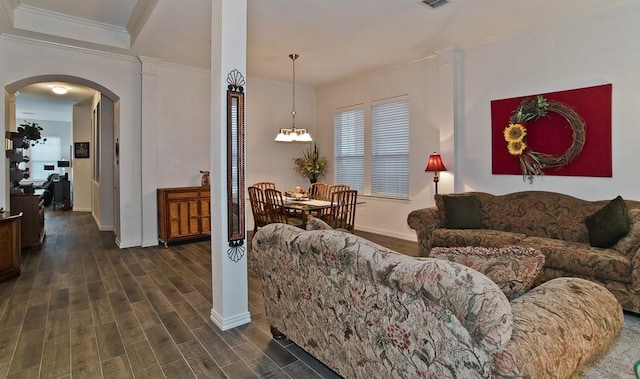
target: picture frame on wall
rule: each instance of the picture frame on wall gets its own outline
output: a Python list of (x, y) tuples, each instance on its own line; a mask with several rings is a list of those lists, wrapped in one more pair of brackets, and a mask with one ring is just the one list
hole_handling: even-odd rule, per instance
[(88, 158), (90, 157), (89, 146), (89, 142), (75, 142), (74, 145), (74, 158)]

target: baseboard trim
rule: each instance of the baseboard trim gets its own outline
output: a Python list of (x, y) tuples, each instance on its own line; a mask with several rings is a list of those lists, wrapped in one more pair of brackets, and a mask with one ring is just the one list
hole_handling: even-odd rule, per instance
[(217, 314), (213, 308), (210, 315), (211, 321), (219, 328), (223, 331), (231, 329), (251, 322), (250, 312), (246, 312), (224, 319)]
[(401, 233), (382, 229), (364, 226), (357, 225), (356, 230), (372, 233), (383, 235), (413, 242), (417, 242), (417, 237), (415, 233), (411, 234), (407, 233)]

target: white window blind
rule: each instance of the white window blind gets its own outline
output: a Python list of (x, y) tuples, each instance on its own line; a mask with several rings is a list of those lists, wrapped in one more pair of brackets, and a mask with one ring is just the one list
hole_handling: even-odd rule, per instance
[(335, 183), (340, 184), (348, 184), (351, 188), (362, 192), (364, 189), (364, 113), (363, 109), (355, 109), (338, 112), (334, 116), (334, 129), (335, 179)]
[[(55, 137), (47, 136), (47, 139), (45, 143), (39, 143), (32, 146), (27, 150), (26, 154), (30, 156), (30, 179), (34, 181), (45, 181), (50, 174), (55, 173), (60, 173), (61, 170), (57, 167), (57, 161), (61, 160), (61, 141), (60, 137)], [(54, 165), (54, 171), (48, 171), (44, 170), (44, 165)]]
[(372, 195), (378, 196), (409, 199), (409, 100), (401, 100), (372, 106), (371, 114), (372, 160)]

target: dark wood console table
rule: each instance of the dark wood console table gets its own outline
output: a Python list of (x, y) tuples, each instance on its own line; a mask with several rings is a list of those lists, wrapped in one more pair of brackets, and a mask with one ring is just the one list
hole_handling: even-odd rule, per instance
[(6, 211), (0, 214), (0, 283), (19, 276), (21, 272), (21, 223), (22, 213), (11, 216)]

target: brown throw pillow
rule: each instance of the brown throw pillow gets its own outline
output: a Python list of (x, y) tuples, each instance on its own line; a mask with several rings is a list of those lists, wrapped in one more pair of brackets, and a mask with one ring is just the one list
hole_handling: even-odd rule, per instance
[(590, 245), (593, 247), (606, 248), (614, 246), (620, 239), (628, 234), (630, 229), (630, 223), (627, 209), (623, 199), (620, 195), (615, 198), (606, 205), (591, 215), (586, 217), (584, 221), (588, 231)]
[(478, 229), (482, 228), (482, 219), (480, 209), (480, 202), (475, 196), (469, 195), (445, 195), (443, 198), (443, 202), (445, 213), (446, 227), (450, 229)]

